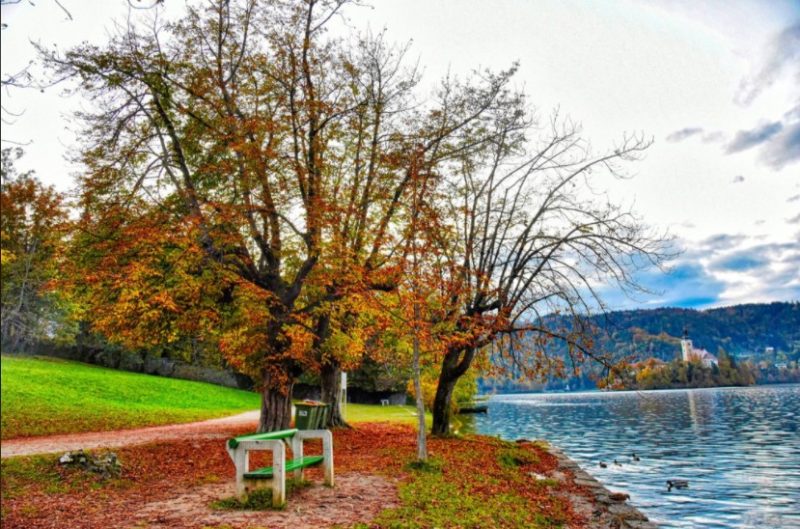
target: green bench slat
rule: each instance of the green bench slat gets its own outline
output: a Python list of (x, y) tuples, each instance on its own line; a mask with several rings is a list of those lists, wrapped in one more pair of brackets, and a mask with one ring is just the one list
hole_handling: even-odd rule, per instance
[(297, 433), (298, 429), (289, 429), (278, 431), (261, 433), (257, 433), (240, 436), (229, 440), (227, 445), (232, 449), (237, 448), (240, 443), (244, 441), (259, 440), (268, 440), (283, 439), (292, 437)]
[[(301, 459), (297, 459), (287, 462), (285, 470), (287, 472), (315, 465), (320, 463), (324, 460), (323, 456), (306, 456)], [(273, 475), (273, 467), (267, 467), (245, 473), (243, 477), (250, 479), (270, 479)]]

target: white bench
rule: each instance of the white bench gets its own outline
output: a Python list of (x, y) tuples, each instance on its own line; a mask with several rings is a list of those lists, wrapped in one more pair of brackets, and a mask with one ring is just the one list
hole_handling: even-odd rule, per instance
[[(334, 487), (333, 446), (333, 438), (330, 430), (303, 430), (292, 429), (279, 431), (245, 435), (228, 440), (226, 448), (236, 468), (236, 493), (240, 498), (255, 489), (270, 485), (272, 489), (272, 502), (274, 507), (282, 507), (286, 500), (285, 484), (287, 472), (293, 471), (296, 479), (302, 479), (304, 468), (322, 463), (324, 467), (324, 484)], [(254, 470), (249, 469), (249, 452), (255, 450), (272, 450), (272, 466)], [(322, 439), (323, 455), (304, 456), (303, 442), (308, 439)], [(291, 441), (293, 457), (292, 461), (286, 462), (286, 444)]]

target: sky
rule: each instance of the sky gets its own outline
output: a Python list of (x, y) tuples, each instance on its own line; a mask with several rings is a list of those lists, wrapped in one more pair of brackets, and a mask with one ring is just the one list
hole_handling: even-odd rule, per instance
[[(669, 274), (649, 269), (638, 278), (651, 292), (629, 297), (609, 287), (603, 293), (611, 309), (670, 306), (701, 308), (756, 302), (800, 300), (800, 0), (606, 0), (379, 0), (368, 6), (348, 6), (344, 23), (356, 30), (386, 30), (389, 40), (411, 42), (410, 57), (424, 68), (426, 82), (433, 83), (447, 73), (464, 76), (476, 68), (503, 69), (518, 61), (520, 66), (516, 81), (543, 116), (556, 108), (582, 125), (585, 137), (598, 149), (610, 147), (626, 133), (643, 133), (655, 141), (643, 160), (630, 167), (633, 178), (603, 183), (613, 201), (632, 206), (650, 225), (673, 235), (681, 255), (671, 262)], [(34, 56), (30, 40), (65, 49), (82, 41), (102, 43), (118, 21), (124, 22), (130, 11), (126, 0), (60, 0), (72, 19), (52, 0), (2, 7), (2, 76), (23, 68)], [(92, 102), (63, 96), (59, 87), (42, 91), (14, 89), (2, 93), (3, 107), (21, 116), (4, 115), (2, 128), (3, 148), (24, 142), (27, 155), (18, 165), (35, 171), (42, 180), (68, 191), (79, 168), (68, 161), (75, 138), (68, 115)], [(167, 16), (182, 13), (185, 0), (165, 0)]]

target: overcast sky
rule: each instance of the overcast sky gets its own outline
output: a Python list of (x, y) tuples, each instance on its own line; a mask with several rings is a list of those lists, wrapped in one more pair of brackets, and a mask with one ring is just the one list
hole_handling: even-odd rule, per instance
[[(517, 82), (543, 114), (556, 107), (582, 124), (587, 138), (597, 147), (609, 146), (625, 132), (642, 132), (656, 140), (630, 181), (608, 183), (613, 199), (633, 205), (651, 225), (673, 232), (684, 252), (669, 276), (647, 272), (641, 279), (658, 292), (631, 300), (612, 291), (606, 292), (612, 308), (675, 306), (700, 308), (749, 302), (800, 300), (800, 1), (668, 0), (571, 1), (567, 0), (380, 0), (372, 7), (350, 7), (346, 12), (353, 28), (387, 31), (390, 40), (412, 41), (411, 58), (418, 58), (430, 83), (447, 73), (466, 74), (475, 67), (506, 68), (516, 60), (521, 64)], [(25, 66), (34, 57), (29, 39), (64, 49), (83, 40), (103, 42), (117, 20), (124, 21), (129, 11), (125, 0), (61, 0), (72, 20), (51, 0), (38, 0), (34, 7), (24, 0), (17, 6), (3, 6), (2, 71), (4, 76)], [(41, 179), (68, 190), (77, 169), (64, 159), (74, 143), (67, 116), (87, 101), (61, 97), (58, 88), (43, 91), (17, 90), (2, 93), (3, 108), (24, 114), (2, 127), (3, 148), (14, 142), (30, 143), (21, 167), (35, 169)], [(170, 14), (182, 12), (184, 0), (165, 0)]]

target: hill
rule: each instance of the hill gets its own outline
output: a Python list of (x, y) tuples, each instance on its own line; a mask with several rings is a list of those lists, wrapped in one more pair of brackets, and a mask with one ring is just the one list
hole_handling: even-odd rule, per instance
[(593, 322), (599, 330), (596, 338), (600, 350), (621, 355), (631, 355), (639, 359), (654, 357), (666, 361), (674, 359), (680, 352), (680, 339), (685, 328), (696, 346), (715, 353), (721, 348), (737, 358), (748, 357), (761, 358), (769, 347), (796, 360), (800, 349), (800, 303), (771, 303), (767, 304), (749, 304), (703, 310), (666, 308), (612, 312), (608, 314), (594, 317)]
[[(615, 358), (636, 362), (652, 358), (668, 362), (680, 357), (680, 341), (685, 329), (696, 346), (717, 354), (722, 348), (735, 359), (780, 364), (800, 361), (800, 302), (776, 302), (765, 304), (747, 304), (703, 310), (672, 308), (644, 309), (612, 312), (589, 318), (596, 331), (592, 337), (595, 351), (610, 354)], [(493, 381), (482, 381), (483, 389), (494, 388), (500, 390), (527, 389), (587, 389), (595, 387), (590, 375), (599, 373), (597, 366), (586, 365), (583, 376), (565, 380), (551, 380), (544, 384), (526, 384), (521, 386), (504, 379)], [(566, 350), (562, 343), (553, 342), (548, 345), (548, 354), (565, 355)], [(551, 318), (549, 324), (555, 327), (569, 327), (569, 320), (562, 318)]]

